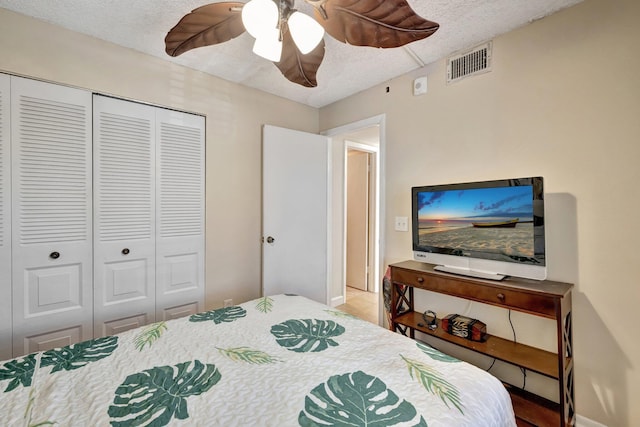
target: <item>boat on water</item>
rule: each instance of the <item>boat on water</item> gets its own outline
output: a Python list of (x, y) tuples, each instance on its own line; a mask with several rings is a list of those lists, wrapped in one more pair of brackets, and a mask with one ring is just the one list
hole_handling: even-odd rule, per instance
[(483, 222), (472, 222), (473, 227), (480, 228), (514, 228), (518, 222), (519, 218), (514, 219), (501, 221)]

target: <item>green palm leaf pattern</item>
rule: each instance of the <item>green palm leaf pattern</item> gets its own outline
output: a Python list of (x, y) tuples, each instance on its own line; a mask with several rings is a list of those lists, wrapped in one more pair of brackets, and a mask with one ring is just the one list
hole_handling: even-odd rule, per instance
[(259, 311), (263, 313), (267, 313), (272, 311), (273, 307), (274, 300), (272, 298), (268, 297), (264, 297), (259, 299), (258, 303), (256, 305), (256, 309)]
[(432, 347), (420, 342), (416, 342), (417, 347), (424, 353), (433, 359), (438, 361), (450, 363), (457, 363), (461, 362), (461, 360), (443, 353), (439, 351)]
[(166, 366), (156, 367), (137, 373), (128, 376), (125, 380), (116, 390), (113, 402), (108, 409), (108, 414), (111, 418), (111, 425), (117, 427), (149, 426), (158, 427), (168, 425), (173, 418), (183, 420), (189, 417), (186, 398), (207, 392), (221, 380), (221, 374), (215, 365), (195, 361), (180, 363), (174, 366)]
[(53, 425), (58, 424), (57, 422), (48, 420), (34, 423), (32, 421), (33, 409), (33, 405), (35, 400), (34, 393), (34, 388), (32, 388), (29, 393), (29, 397), (27, 407), (25, 411), (24, 419), (25, 421), (25, 425), (29, 427), (39, 427), (47, 425)]
[(459, 392), (456, 387), (447, 381), (435, 370), (431, 367), (417, 361), (406, 358), (402, 355), (400, 355), (407, 365), (411, 378), (420, 382), (427, 391), (437, 396), (449, 407), (449, 402), (452, 404), (463, 414), (463, 406), (461, 402)]
[(300, 426), (353, 426), (386, 427), (400, 424), (424, 427), (428, 426), (423, 417), (418, 415), (414, 406), (405, 400), (400, 401), (397, 395), (380, 379), (360, 371), (349, 373), (330, 377), (326, 382), (315, 387), (305, 398), (305, 408), (299, 413), (298, 420)]
[(30, 387), (32, 382), (34, 372), (36, 364), (35, 354), (31, 354), (22, 358), (11, 360), (3, 364), (0, 368), (0, 381), (7, 380), (11, 380), (8, 384), (4, 392), (9, 392), (15, 389), (20, 385), (24, 387)]
[(149, 347), (162, 336), (163, 332), (167, 330), (166, 322), (162, 321), (151, 325), (144, 329), (144, 330), (134, 337), (135, 348), (141, 351), (148, 345)]
[(234, 361), (240, 361), (252, 364), (270, 364), (278, 362), (282, 362), (282, 360), (276, 357), (264, 352), (246, 347), (241, 347), (224, 349), (216, 347), (222, 355)]
[(291, 351), (298, 352), (319, 352), (325, 350), (330, 346), (338, 346), (338, 343), (331, 338), (336, 337), (341, 335), (345, 332), (345, 328), (336, 322), (314, 319), (291, 319), (271, 327), (271, 332), (276, 338), (277, 343)]
[(358, 317), (348, 313), (338, 310), (323, 310), (326, 312), (332, 315), (341, 318), (360, 319)]
[(232, 322), (237, 320), (240, 318), (245, 317), (247, 313), (246, 310), (239, 306), (232, 306), (201, 313), (195, 314), (189, 317), (189, 321), (196, 322), (213, 321), (216, 325), (224, 322)]
[(86, 341), (56, 349), (48, 350), (42, 355), (41, 367), (53, 366), (51, 373), (63, 370), (71, 371), (82, 367), (89, 363), (94, 362), (109, 356), (115, 351), (118, 346), (118, 336), (108, 336), (92, 340)]

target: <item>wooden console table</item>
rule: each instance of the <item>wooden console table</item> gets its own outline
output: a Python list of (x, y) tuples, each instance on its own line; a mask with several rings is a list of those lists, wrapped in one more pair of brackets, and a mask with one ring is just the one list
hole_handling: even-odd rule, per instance
[[(575, 420), (572, 333), (572, 301), (571, 296), (572, 284), (544, 280), (540, 281), (508, 277), (502, 281), (492, 281), (434, 271), (434, 265), (413, 261), (407, 261), (391, 265), (392, 294), (391, 321), (393, 330), (415, 339), (415, 330), (557, 380), (559, 393), (559, 404), (511, 385), (504, 384), (511, 396), (518, 425), (553, 426), (575, 426)], [(475, 342), (443, 332), (438, 319), (438, 329), (431, 331), (423, 322), (422, 313), (414, 311), (414, 292), (416, 288), (449, 295), (556, 320), (557, 352), (550, 352), (491, 335), (483, 342)]]

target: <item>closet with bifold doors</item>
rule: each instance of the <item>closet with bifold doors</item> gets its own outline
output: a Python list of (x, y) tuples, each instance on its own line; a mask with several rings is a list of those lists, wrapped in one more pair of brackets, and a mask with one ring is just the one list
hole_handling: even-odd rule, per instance
[(203, 310), (204, 278), (204, 117), (98, 95), (94, 95), (94, 333), (95, 337), (109, 335), (153, 322), (191, 314)]
[(142, 325), (204, 311), (204, 145), (205, 119), (201, 116), (95, 94), (88, 91), (0, 73), (0, 360), (71, 344), (84, 340), (118, 333)]

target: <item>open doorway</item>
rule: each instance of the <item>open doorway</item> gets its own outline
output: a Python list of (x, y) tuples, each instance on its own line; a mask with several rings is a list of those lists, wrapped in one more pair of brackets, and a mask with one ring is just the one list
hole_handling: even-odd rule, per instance
[(373, 276), (373, 266), (375, 262), (373, 258), (374, 249), (373, 245), (375, 237), (374, 232), (377, 196), (376, 183), (376, 163), (377, 147), (362, 144), (351, 141), (346, 141), (345, 172), (345, 237), (346, 241), (345, 260), (346, 277), (345, 285), (362, 291), (377, 292)]
[(380, 153), (381, 125), (377, 123), (358, 126), (356, 124), (340, 133), (332, 134), (334, 169), (333, 203), (334, 207), (334, 248), (339, 247), (334, 253), (334, 271), (341, 275), (334, 277), (334, 283), (339, 284), (339, 298), (334, 299), (335, 306), (347, 312), (379, 325), (379, 320), (380, 236)]

